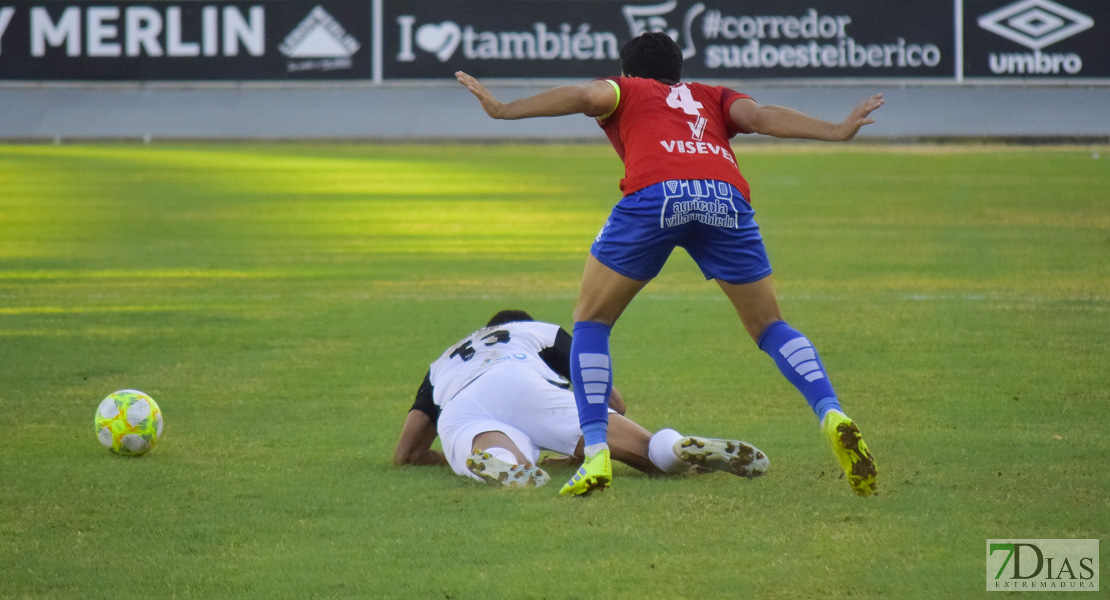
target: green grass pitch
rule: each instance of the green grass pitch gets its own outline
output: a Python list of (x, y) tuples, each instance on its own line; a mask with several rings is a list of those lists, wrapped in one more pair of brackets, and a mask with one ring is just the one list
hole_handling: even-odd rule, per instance
[[(816, 342), (848, 412), (859, 422), (880, 466), (879, 495), (863, 500), (851, 493), (804, 402), (746, 337), (729, 304), (681, 250), (633, 304), (613, 333), (615, 376), (635, 419), (650, 428), (748, 440), (769, 453), (768, 475), (752, 482), (720, 474), (651, 480), (619, 465), (612, 490), (586, 499), (558, 497), (564, 468), (541, 490), (496, 491), (438, 468), (395, 468), (389, 463), (399, 428), (429, 361), (500, 308), (521, 308), (568, 327), (586, 251), (619, 193), (620, 163), (604, 146), (194, 145), (0, 146), (0, 598), (862, 598), (968, 598), (984, 593), (986, 538), (1107, 538), (1110, 505), (1110, 149), (738, 145), (740, 165), (748, 176), (787, 318)], [(113, 456), (98, 444), (91, 422), (100, 399), (121, 387), (151, 393), (165, 413), (165, 434), (151, 455), (133, 460)]]

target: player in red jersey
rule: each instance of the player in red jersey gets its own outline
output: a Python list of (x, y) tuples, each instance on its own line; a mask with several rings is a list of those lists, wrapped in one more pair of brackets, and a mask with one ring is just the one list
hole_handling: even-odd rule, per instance
[(500, 102), (487, 88), (465, 72), (456, 73), (457, 80), (476, 96), (485, 112), (495, 120), (582, 114), (596, 118), (626, 166), (621, 185), (623, 195), (597, 237), (585, 266), (580, 294), (574, 313), (571, 376), (587, 457), (581, 469), (560, 491), (578, 496), (609, 487), (612, 477), (607, 435), (608, 399), (613, 384), (608, 342), (611, 328), (637, 293), (660, 271), (675, 245), (685, 248), (708, 279), (714, 279), (733, 304), (748, 334), (775, 362), (782, 374), (801, 392), (813, 410), (852, 488), (862, 497), (874, 493), (877, 470), (873, 458), (854, 423), (843, 411), (812, 342), (784, 321), (773, 286), (769, 261), (752, 211), (748, 184), (740, 173), (728, 140), (738, 133), (756, 133), (775, 137), (841, 141), (852, 140), (862, 126), (875, 122), (869, 115), (883, 104), (881, 93), (861, 101), (840, 124), (817, 119), (788, 108), (760, 105), (749, 96), (721, 87), (681, 82), (682, 56), (678, 46), (664, 33), (646, 33), (629, 41), (621, 50), (623, 77), (600, 79), (581, 86), (562, 86), (507, 103)]

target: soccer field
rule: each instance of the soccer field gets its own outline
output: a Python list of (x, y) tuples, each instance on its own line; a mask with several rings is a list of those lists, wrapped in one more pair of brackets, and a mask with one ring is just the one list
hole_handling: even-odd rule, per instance
[[(728, 301), (681, 250), (632, 305), (613, 331), (614, 373), (634, 419), (649, 428), (751, 441), (771, 457), (767, 475), (749, 482), (722, 473), (655, 480), (616, 464), (613, 489), (584, 499), (557, 494), (570, 469), (554, 467), (552, 485), (534, 490), (495, 490), (436, 467), (393, 467), (390, 461), (403, 419), (430, 361), (501, 308), (519, 308), (568, 328), (587, 249), (619, 194), (620, 162), (602, 145), (109, 145), (0, 147), (0, 598), (800, 598), (967, 598), (985, 593), (985, 540), (1000, 538), (1107, 538), (1110, 512), (1110, 148), (737, 145), (769, 251), (785, 316), (816, 343), (847, 412), (859, 423), (879, 465), (879, 493), (864, 500), (851, 493), (806, 403), (745, 335)], [(92, 415), (103, 396), (121, 388), (141, 389), (157, 399), (165, 418), (165, 433), (149, 456), (114, 457), (97, 442)]]

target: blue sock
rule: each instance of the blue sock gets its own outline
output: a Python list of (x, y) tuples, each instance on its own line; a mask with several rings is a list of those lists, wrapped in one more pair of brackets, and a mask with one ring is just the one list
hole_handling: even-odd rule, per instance
[(803, 335), (783, 321), (778, 321), (767, 328), (758, 341), (758, 347), (772, 357), (782, 373), (802, 394), (820, 421), (830, 409), (841, 410), (836, 394), (812, 343)]
[(612, 375), (609, 348), (610, 327), (598, 322), (583, 321), (574, 323), (570, 360), (571, 383), (578, 411), (580, 426), (583, 433), (585, 446), (607, 443), (608, 402), (612, 384)]

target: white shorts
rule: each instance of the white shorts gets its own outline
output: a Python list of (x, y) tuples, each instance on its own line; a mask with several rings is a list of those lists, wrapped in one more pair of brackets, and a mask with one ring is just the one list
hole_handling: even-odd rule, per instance
[(447, 460), (456, 473), (478, 479), (466, 467), (466, 460), (473, 450), (473, 440), (480, 432), (499, 431), (507, 435), (533, 464), (539, 460), (541, 449), (571, 455), (582, 437), (573, 392), (555, 385), (534, 370), (507, 363), (493, 368), (479, 377), (446, 403), (438, 419), (437, 428)]

